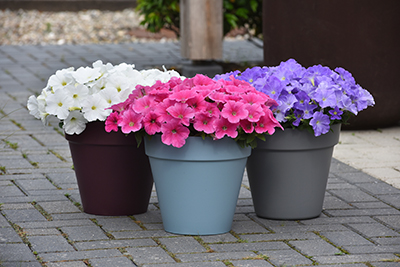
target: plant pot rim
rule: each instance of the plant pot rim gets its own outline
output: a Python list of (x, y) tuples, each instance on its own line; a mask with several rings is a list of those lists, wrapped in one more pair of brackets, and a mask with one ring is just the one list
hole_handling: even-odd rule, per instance
[[(173, 160), (194, 161), (213, 161), (230, 160), (240, 158), (246, 158), (250, 156), (251, 152), (251, 147), (242, 148), (237, 142), (232, 139), (227, 137), (217, 140), (213, 140), (209, 138), (204, 139), (199, 136), (189, 136), (186, 140), (185, 146), (177, 148), (170, 145), (166, 145), (161, 142), (161, 134), (156, 134), (149, 139), (147, 136), (144, 140), (146, 153), (149, 157), (158, 158), (165, 158)], [(208, 152), (212, 149), (212, 153), (202, 153), (204, 147), (207, 147)]]
[(331, 147), (335, 145), (339, 142), (339, 138), (340, 134), (341, 124), (333, 124), (329, 132), (323, 135), (317, 137), (312, 133), (306, 130), (293, 129), (291, 128), (283, 130), (277, 129), (275, 133), (271, 135), (265, 135), (266, 141), (258, 141), (257, 146), (255, 150), (259, 149), (280, 150), (294, 150), (315, 149), (319, 149), (327, 147)]

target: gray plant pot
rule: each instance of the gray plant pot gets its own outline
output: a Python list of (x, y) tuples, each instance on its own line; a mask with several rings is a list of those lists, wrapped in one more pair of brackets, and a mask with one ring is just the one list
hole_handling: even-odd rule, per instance
[(253, 201), (256, 214), (260, 217), (272, 219), (293, 220), (313, 218), (319, 216), (322, 210), (327, 181), (334, 147), (338, 143), (341, 124), (332, 126), (332, 131), (324, 135), (317, 137), (307, 131), (302, 131), (295, 129), (285, 129), (285, 131), (278, 130), (271, 136), (267, 136), (265, 142), (258, 142), (258, 146), (253, 151), (247, 162), (247, 169)]

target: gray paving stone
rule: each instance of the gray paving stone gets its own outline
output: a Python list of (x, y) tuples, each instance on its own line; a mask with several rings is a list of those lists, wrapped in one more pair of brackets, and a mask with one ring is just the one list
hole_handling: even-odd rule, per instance
[(14, 262), (1, 262), (2, 265), (0, 266), (5, 267), (40, 267), (43, 265), (37, 261), (18, 262), (13, 261)]
[(329, 192), (337, 196), (345, 201), (350, 202), (367, 202), (376, 201), (376, 198), (375, 198), (368, 194), (364, 192), (359, 189), (344, 189), (342, 190), (330, 190)]
[(399, 258), (392, 254), (364, 254), (360, 255), (346, 255), (324, 256), (316, 256), (312, 258), (317, 262), (321, 264), (333, 264), (352, 263), (373, 262), (383, 261), (394, 260), (394, 259), (398, 260)]
[(400, 237), (379, 237), (377, 238), (370, 238), (372, 241), (380, 245), (399, 245), (400, 243)]
[(112, 232), (113, 231), (124, 231), (131, 230), (129, 231), (136, 230), (141, 230), (143, 229), (130, 218), (126, 217), (122, 217), (120, 218), (101, 218), (97, 219), (98, 224), (101, 225), (104, 230)]
[(174, 238), (159, 238), (160, 242), (166, 246), (167, 250), (173, 253), (184, 253), (201, 252), (205, 252), (206, 250), (203, 246), (192, 237), (178, 237)]
[(270, 267), (274, 266), (264, 260), (235, 260), (233, 261), (229, 261), (236, 267)]
[(324, 200), (323, 207), (323, 209), (355, 209), (352, 206), (338, 198), (333, 196), (326, 196)]
[(121, 252), (115, 249), (105, 249), (107, 250), (103, 250), (81, 251), (64, 252), (48, 253), (39, 253), (38, 255), (46, 262), (69, 261), (73, 261), (89, 259), (102, 258), (117, 257), (121, 256)]
[(11, 227), (11, 226), (7, 220), (0, 214), (0, 227)]
[(288, 245), (283, 242), (279, 241), (276, 241), (272, 242), (265, 242), (247, 243), (217, 244), (209, 244), (210, 248), (217, 252), (224, 252), (245, 251), (255, 251), (276, 250), (280, 250), (291, 249)]
[(374, 262), (374, 267), (397, 267), (399, 266), (398, 262), (376, 262), (375, 264)]
[(38, 210), (34, 209), (28, 209), (26, 210), (5, 210), (3, 211), (8, 219), (13, 222), (18, 222), (16, 223), (23, 222), (38, 222), (43, 221), (43, 222), (47, 221), (46, 219)]
[[(25, 196), (25, 194), (16, 186), (12, 184), (11, 185), (1, 186), (0, 187), (0, 199), (4, 199), (5, 197), (12, 196)], [(1, 164), (1, 162), (0, 161), (0, 166), (5, 166)]]
[(373, 223), (377, 222), (373, 219), (369, 217), (365, 216), (346, 216), (342, 217), (322, 217), (306, 220), (299, 221), (303, 224), (308, 225), (329, 224), (333, 225), (335, 224), (356, 223)]
[(163, 230), (143, 230), (141, 231), (130, 231), (116, 232), (112, 232), (112, 235), (117, 239), (136, 238), (142, 238), (161, 237), (170, 237), (175, 236), (177, 235), (166, 232)]
[(396, 245), (386, 245), (388, 246), (382, 245), (365, 245), (367, 246), (361, 245), (343, 246), (343, 248), (351, 254), (361, 254), (380, 253), (400, 253), (400, 244)]
[(309, 265), (313, 263), (312, 261), (294, 250), (280, 250), (278, 251), (260, 251), (259, 253), (267, 256), (269, 261), (273, 264), (277, 266), (288, 266), (292, 265), (295, 266), (305, 264)]
[(346, 245), (372, 245), (372, 243), (360, 235), (352, 231), (342, 231), (338, 232), (321, 232), (321, 236), (322, 235), (329, 239), (331, 242), (340, 247)]
[(175, 263), (175, 260), (166, 253), (162, 248), (158, 247), (147, 247), (145, 248), (127, 248), (126, 250), (128, 254), (132, 256), (134, 263), (138, 264), (153, 263), (153, 264), (158, 263)]
[(110, 240), (107, 236), (99, 227), (95, 226), (74, 226), (72, 227), (63, 227), (61, 228), (63, 232), (67, 234), (69, 239), (73, 241), (78, 241), (105, 240)]
[(352, 206), (359, 209), (374, 209), (381, 208), (385, 209), (390, 208), (390, 206), (380, 201), (375, 201), (377, 202), (364, 202), (352, 203)]
[(112, 258), (94, 259), (90, 260), (91, 266), (96, 267), (131, 267), (136, 266), (135, 264), (126, 257), (114, 257), (116, 258)]
[(149, 238), (145, 238), (145, 239), (142, 238), (140, 239), (117, 240), (101, 241), (75, 242), (74, 245), (78, 250), (82, 250), (103, 249), (115, 248), (136, 247), (144, 247), (157, 246), (157, 243), (153, 240)]
[[(15, 232), (13, 228), (9, 227), (5, 228), (0, 228), (0, 244), (3, 243), (21, 243), (22, 241), (19, 235)], [(0, 258), (1, 260), (1, 256)]]
[(294, 247), (304, 254), (309, 256), (324, 255), (334, 255), (341, 252), (341, 251), (332, 245), (325, 241), (321, 239), (317, 239), (315, 240), (293, 241), (289, 241), (289, 244), (293, 245)]
[(297, 232), (293, 232), (289, 233), (283, 233), (263, 234), (250, 234), (240, 235), (241, 239), (246, 240), (250, 242), (269, 241), (290, 240), (304, 240), (315, 239), (319, 238), (316, 234), (307, 232), (303, 232), (295, 233)]
[(73, 184), (77, 182), (76, 179), (75, 172), (71, 171), (68, 172), (53, 173), (49, 173), (47, 177), (57, 185), (60, 186), (63, 184)]
[(1, 260), (5, 262), (9, 261), (12, 262), (31, 261), (35, 262), (36, 260), (35, 256), (32, 253), (28, 246), (24, 244), (0, 244), (0, 256)]
[(34, 222), (36, 221), (31, 222), (19, 223), (19, 225), (23, 228), (51, 228), (69, 226), (93, 226), (93, 222), (87, 219), (84, 219), (80, 220), (57, 220), (42, 222)]
[[(226, 265), (224, 263), (220, 262), (199, 262), (197, 263), (196, 263), (195, 267), (226, 267)], [(193, 264), (194, 263), (174, 263), (172, 264), (158, 264), (155, 266), (160, 267), (194, 267)], [(153, 264), (149, 265), (146, 264), (141, 267), (155, 267)]]
[(37, 203), (47, 212), (51, 214), (58, 213), (72, 213), (81, 212), (71, 201), (67, 200), (66, 201), (62, 201), (42, 202)]
[(232, 225), (232, 231), (233, 231), (238, 234), (249, 233), (270, 233), (270, 231), (253, 221), (249, 220), (247, 221), (234, 221)]
[(206, 243), (220, 243), (233, 242), (237, 241), (237, 238), (232, 235), (233, 234), (227, 233), (225, 234), (216, 235), (204, 236), (199, 237)]
[(348, 216), (373, 216), (384, 215), (393, 214), (400, 215), (400, 211), (397, 210), (393, 208), (388, 208), (384, 209), (383, 208), (379, 209), (363, 209), (343, 210), (327, 210), (324, 212), (331, 216), (338, 217), (343, 216), (347, 217)]
[(73, 247), (67, 242), (67, 240), (60, 235), (56, 235), (58, 236), (33, 236), (29, 237), (29, 240), (32, 245), (32, 249), (35, 251), (40, 252), (54, 252), (71, 251), (75, 251)]
[(395, 208), (400, 209), (400, 194), (393, 194), (389, 195), (381, 195), (377, 196), (378, 198), (387, 203), (390, 205), (394, 206)]
[(229, 260), (229, 261), (236, 260), (240, 260), (246, 258), (253, 258), (257, 256), (258, 255), (253, 252), (228, 252), (224, 253), (196, 253), (182, 254), (178, 254), (175, 256), (183, 262), (199, 262), (210, 261)]
[(348, 224), (349, 226), (359, 232), (365, 236), (370, 237), (399, 237), (400, 235), (400, 234), (392, 230), (381, 224), (377, 223), (370, 223), (366, 224)]
[(385, 194), (383, 195), (392, 194), (400, 194), (400, 189), (398, 189), (386, 183), (376, 181), (372, 183), (364, 183), (357, 185), (370, 193), (377, 195), (380, 195)]
[(47, 267), (86, 267), (87, 265), (82, 261), (69, 261), (67, 262), (54, 262), (46, 263)]
[(46, 228), (42, 229), (24, 229), (24, 233), (25, 232), (27, 236), (37, 236), (54, 235), (60, 235), (61, 233), (55, 228)]
[(161, 213), (158, 209), (158, 211), (149, 211), (145, 213), (137, 215), (134, 216), (136, 220), (141, 222), (144, 223), (162, 223), (162, 220)]
[(368, 265), (361, 263), (356, 263), (352, 264), (348, 264), (332, 265), (319, 265), (317, 266), (324, 267), (333, 267), (331, 266), (340, 267), (365, 267)]

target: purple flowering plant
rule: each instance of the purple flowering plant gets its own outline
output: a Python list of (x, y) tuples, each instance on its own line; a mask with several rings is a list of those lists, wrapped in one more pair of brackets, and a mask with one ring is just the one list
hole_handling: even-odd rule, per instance
[(331, 125), (340, 123), (345, 124), (352, 115), (357, 115), (359, 111), (363, 110), (375, 104), (373, 96), (366, 90), (356, 83), (351, 73), (340, 67), (333, 70), (326, 66), (316, 65), (306, 68), (299, 64), (293, 59), (289, 59), (278, 66), (270, 67), (255, 67), (247, 69), (244, 72), (236, 71), (214, 76), (215, 80), (223, 79), (228, 81), (232, 75), (237, 79), (247, 81), (259, 91), (265, 93), (277, 102), (278, 106), (272, 107), (274, 115), (284, 128), (291, 128), (306, 129), (318, 136), (329, 132)]

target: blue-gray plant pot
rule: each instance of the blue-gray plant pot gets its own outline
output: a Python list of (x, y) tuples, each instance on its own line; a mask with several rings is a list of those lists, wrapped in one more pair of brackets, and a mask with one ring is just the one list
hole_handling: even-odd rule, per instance
[(266, 136), (266, 142), (259, 141), (257, 146), (253, 151), (247, 162), (247, 170), (255, 211), (258, 217), (273, 219), (290, 220), (307, 219), (317, 217), (321, 214), (333, 151), (334, 146), (338, 143), (341, 124), (336, 124), (331, 127), (333, 131), (321, 136), (317, 137), (305, 130), (301, 131), (296, 129), (277, 130), (272, 136)]
[(163, 144), (159, 135), (155, 135), (149, 140), (145, 137), (145, 150), (149, 158), (155, 184), (165, 231), (177, 234), (200, 235), (211, 235), (229, 232), (231, 228), (247, 159), (251, 153), (250, 147), (242, 148), (233, 140), (229, 138), (214, 141), (208, 138), (204, 140), (200, 137), (189, 137), (182, 148), (177, 148)]

